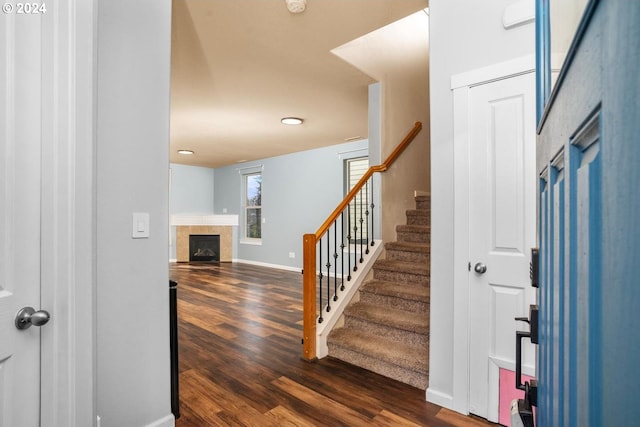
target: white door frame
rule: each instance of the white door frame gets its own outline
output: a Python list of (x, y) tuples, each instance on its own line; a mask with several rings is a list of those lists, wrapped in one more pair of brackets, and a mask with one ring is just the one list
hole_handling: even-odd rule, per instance
[(53, 320), (42, 330), (41, 365), (41, 426), (96, 426), (96, 333), (95, 309), (96, 287), (95, 256), (96, 252), (95, 159), (96, 12), (97, 0), (67, 0), (48, 5), (47, 19), (43, 20), (43, 32), (51, 36), (43, 40), (42, 82), (43, 98), (42, 112), (43, 122), (42, 232), (41, 243), (42, 264), (41, 307), (50, 311)]
[[(453, 92), (454, 146), (454, 277), (453, 350), (453, 409), (464, 414), (469, 414), (469, 374), (470, 356), (469, 335), (470, 327), (469, 323), (470, 295), (468, 263), (470, 243), (469, 214), (469, 152), (470, 148), (469, 121), (469, 92), (472, 87), (524, 74), (535, 72), (535, 55), (528, 55), (519, 58), (451, 76), (451, 88)], [(489, 398), (497, 406), (498, 392), (497, 388), (491, 388)], [(501, 366), (500, 361), (494, 359), (490, 369), (498, 369), (502, 367), (513, 369), (510, 365)]]

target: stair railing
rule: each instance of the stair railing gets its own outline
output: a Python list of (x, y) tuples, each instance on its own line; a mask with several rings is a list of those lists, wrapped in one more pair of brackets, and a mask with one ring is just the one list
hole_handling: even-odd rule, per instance
[(369, 253), (369, 247), (374, 245), (374, 224), (373, 173), (386, 171), (396, 159), (413, 140), (422, 128), (422, 122), (416, 122), (413, 128), (382, 164), (370, 167), (314, 234), (304, 234), (303, 240), (303, 360), (315, 360), (317, 356), (316, 341), (317, 325), (324, 321), (324, 312), (329, 313), (332, 308), (331, 303), (338, 300), (339, 290), (345, 290), (345, 281), (351, 281), (351, 271), (357, 271), (358, 267)]

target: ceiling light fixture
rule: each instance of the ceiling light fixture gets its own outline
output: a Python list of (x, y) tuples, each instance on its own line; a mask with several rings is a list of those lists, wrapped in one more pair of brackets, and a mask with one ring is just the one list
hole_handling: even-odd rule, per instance
[(177, 150), (178, 154), (187, 155), (193, 155), (194, 153), (194, 151), (192, 150), (180, 149), (182, 150)]
[(303, 123), (303, 119), (295, 117), (286, 117), (281, 119), (281, 123), (288, 125), (299, 125)]
[(305, 0), (285, 0), (289, 12), (294, 14), (301, 13), (306, 9), (306, 5), (307, 1)]

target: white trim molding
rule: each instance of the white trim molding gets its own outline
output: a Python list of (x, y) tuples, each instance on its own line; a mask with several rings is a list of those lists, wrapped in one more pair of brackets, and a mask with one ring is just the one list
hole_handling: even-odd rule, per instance
[(527, 55), (521, 57), (488, 66), (462, 73), (451, 76), (451, 89), (454, 90), (466, 87), (471, 87), (492, 82), (493, 81), (499, 80), (531, 72), (535, 72), (535, 55)]
[(146, 427), (174, 427), (175, 425), (175, 420), (174, 415), (170, 414), (166, 416), (149, 424), (146, 425)]
[(426, 400), (431, 403), (447, 408), (454, 408), (453, 401), (453, 396), (449, 394), (437, 391), (430, 387), (426, 391)]
[(190, 215), (179, 214), (171, 216), (170, 226), (199, 225), (233, 226), (239, 226), (239, 215)]
[(247, 264), (282, 270), (296, 272), (300, 273), (303, 267), (297, 267), (287, 266), (276, 264), (267, 263), (249, 260), (239, 259), (233, 259), (232, 262)]
[(42, 191), (42, 228), (41, 244), (43, 256), (41, 260), (42, 282), (41, 303), (54, 314), (53, 320), (42, 332), (41, 363), (41, 417), (43, 425), (68, 426), (92, 425), (96, 419), (96, 245), (95, 234), (96, 214), (95, 147), (96, 28), (97, 2), (71, 0), (57, 3), (54, 11), (42, 20), (42, 136)]

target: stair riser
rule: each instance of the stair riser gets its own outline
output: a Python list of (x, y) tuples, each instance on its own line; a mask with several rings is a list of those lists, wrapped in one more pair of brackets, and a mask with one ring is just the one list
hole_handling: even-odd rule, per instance
[(401, 261), (412, 262), (429, 265), (430, 261), (430, 256), (429, 252), (420, 252), (406, 251), (394, 249), (387, 249), (386, 256), (387, 260)]
[(373, 304), (382, 307), (401, 309), (406, 311), (415, 312), (415, 313), (428, 316), (429, 310), (429, 302), (406, 299), (393, 296), (383, 295), (371, 293), (361, 289), (360, 292), (360, 300), (361, 302)]
[(428, 386), (428, 373), (418, 372), (372, 358), (357, 352), (329, 343), (329, 352), (331, 356), (352, 364), (404, 383), (423, 390), (426, 390)]
[(422, 210), (426, 210), (430, 209), (430, 197), (426, 197), (422, 198), (422, 197), (416, 199), (416, 209)]
[(402, 231), (397, 231), (397, 240), (400, 242), (428, 243), (430, 238), (430, 232), (426, 232), (424, 231), (420, 232)]
[(412, 217), (407, 217), (407, 225), (429, 225), (430, 223), (430, 219), (429, 217), (421, 216), (423, 217), (417, 216), (410, 216)]
[(428, 286), (429, 282), (429, 276), (415, 274), (396, 271), (386, 270), (382, 270), (374, 268), (374, 279), (384, 281), (394, 282), (401, 283), (412, 283), (424, 285)]
[(389, 339), (399, 343), (406, 343), (423, 346), (428, 349), (429, 339), (427, 330), (423, 333), (408, 331), (377, 323), (372, 322), (359, 318), (347, 315), (345, 317), (345, 327), (350, 328), (354, 328), (372, 333), (377, 336)]
[(429, 225), (430, 221), (430, 211), (408, 211), (406, 216), (408, 225)]

